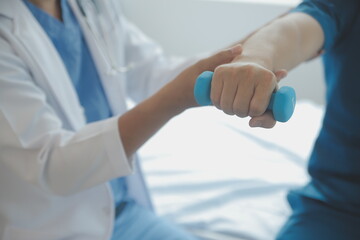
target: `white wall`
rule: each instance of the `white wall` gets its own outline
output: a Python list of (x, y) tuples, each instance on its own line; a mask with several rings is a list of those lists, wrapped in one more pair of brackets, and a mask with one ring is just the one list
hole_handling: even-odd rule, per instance
[[(275, 17), (285, 12), (299, 0), (122, 0), (125, 14), (146, 33), (161, 44), (168, 54), (174, 54), (184, 56), (190, 56), (194, 54), (206, 51), (213, 51), (228, 45), (240, 39), (258, 27)], [(321, 64), (321, 60), (319, 59), (304, 64), (292, 71), (287, 78), (281, 84), (295, 87), (299, 99), (309, 98), (317, 103), (324, 103), (324, 91), (323, 76)]]

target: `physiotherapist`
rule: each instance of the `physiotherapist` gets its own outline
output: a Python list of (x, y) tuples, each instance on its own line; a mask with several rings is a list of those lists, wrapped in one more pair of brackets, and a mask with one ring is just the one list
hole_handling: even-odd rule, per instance
[[(193, 88), (196, 77), (205, 70), (214, 71), (218, 65), (232, 61), (242, 50), (240, 44), (203, 59), (196, 58), (185, 61), (167, 58), (159, 47), (122, 16), (120, 2), (116, 0), (60, 0), (37, 1), (33, 0), (0, 0), (0, 9), (0, 239), (5, 240), (146, 240), (190, 240), (195, 238), (180, 228), (156, 216), (152, 210), (150, 198), (135, 153), (137, 149), (171, 118), (188, 108), (197, 106), (193, 96)], [(137, 102), (137, 106), (128, 111), (126, 103), (128, 97)]]

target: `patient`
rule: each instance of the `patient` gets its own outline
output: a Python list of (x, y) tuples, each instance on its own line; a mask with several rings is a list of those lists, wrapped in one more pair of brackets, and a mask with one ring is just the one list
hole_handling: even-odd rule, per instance
[[(242, 49), (238, 45), (200, 61), (190, 61), (180, 64), (169, 61), (157, 46), (121, 15), (119, 1), (1, 0), (0, 5), (0, 203), (0, 235), (2, 239), (35, 239), (39, 240), (58, 239), (124, 239), (128, 240), (179, 239), (195, 239), (188, 232), (160, 218), (150, 210), (151, 206), (141, 173), (134, 162), (134, 153), (159, 129), (170, 119), (188, 108), (197, 106), (191, 93), (196, 76), (205, 70), (215, 70), (211, 94), (214, 105), (228, 114), (251, 118), (249, 126), (270, 128), (276, 125), (271, 113), (266, 111), (272, 92), (277, 89), (277, 82), (292, 68), (325, 50), (324, 61), (326, 72), (328, 106), (323, 125), (311, 158), (309, 168), (312, 180), (306, 187), (290, 193), (288, 198), (294, 212), (279, 235), (278, 240), (360, 239), (360, 129), (359, 62), (359, 0), (306, 0), (291, 13), (271, 23), (245, 40), (243, 55), (239, 56)], [(126, 109), (127, 96), (141, 103), (131, 110)], [(108, 21), (114, 21), (94, 37), (96, 26)], [(92, 14), (99, 14), (95, 25), (88, 17)], [(104, 49), (115, 42), (113, 48)], [(134, 67), (133, 62), (143, 63)], [(233, 27), (237, 23), (228, 23)]]
[(326, 95), (327, 102), (325, 115), (322, 127), (312, 152), (308, 168), (312, 180), (303, 188), (288, 193), (288, 200), (293, 210), (292, 214), (278, 236), (277, 240), (317, 240), (360, 239), (360, 96), (358, 92), (360, 87), (359, 74), (360, 65), (358, 59), (360, 55), (360, 0), (306, 0), (288, 14), (274, 21), (253, 34), (245, 41), (243, 54), (239, 56), (231, 63), (220, 66), (215, 71), (211, 93), (212, 100), (218, 108), (229, 114), (235, 114), (241, 117), (251, 116), (250, 127), (272, 127), (276, 121), (263, 118), (270, 95), (276, 87), (277, 81), (276, 76), (272, 73), (282, 69), (289, 70), (324, 51), (323, 58), (327, 88)]

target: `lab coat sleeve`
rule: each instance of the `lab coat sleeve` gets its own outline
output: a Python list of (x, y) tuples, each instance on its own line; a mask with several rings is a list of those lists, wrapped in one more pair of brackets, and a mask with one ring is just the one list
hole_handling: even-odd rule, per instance
[(134, 62), (135, 67), (126, 74), (127, 93), (136, 103), (148, 97), (154, 93), (167, 82), (173, 79), (184, 69), (197, 61), (201, 55), (190, 58), (170, 57), (165, 55), (162, 48), (154, 41), (147, 36), (139, 29), (125, 18), (122, 19), (125, 36), (125, 49), (124, 47), (125, 55), (125, 65), (129, 65)]
[(23, 61), (14, 53), (9, 43), (0, 38), (0, 160), (0, 171), (8, 171), (17, 176), (19, 180), (37, 186), (40, 190), (50, 192), (57, 195), (66, 195), (73, 194), (105, 182), (113, 178), (131, 174), (132, 167), (124, 152), (118, 131), (117, 118), (113, 118), (84, 126), (76, 132), (64, 129), (62, 122), (54, 110), (47, 102), (46, 95), (34, 82), (31, 75)]

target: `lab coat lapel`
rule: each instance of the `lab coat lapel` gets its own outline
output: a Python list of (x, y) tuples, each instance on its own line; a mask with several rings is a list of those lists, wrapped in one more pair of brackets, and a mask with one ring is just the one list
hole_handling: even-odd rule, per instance
[(21, 0), (16, 0), (12, 1), (6, 0), (7, 6), (17, 10), (13, 12), (14, 28), (14, 35), (17, 40), (14, 45), (18, 44), (19, 53), (23, 59), (27, 60), (29, 64), (33, 66), (31, 69), (33, 72), (35, 82), (42, 88), (49, 98), (54, 98), (54, 102), (56, 103), (55, 110), (63, 113), (63, 117), (68, 121), (69, 128), (78, 129), (85, 124), (85, 118), (75, 90), (65, 67), (58, 53), (50, 40), (39, 24), (26, 7)]
[[(125, 83), (126, 73), (114, 72), (111, 68), (111, 64), (105, 53), (105, 51), (110, 49), (102, 49), (101, 43), (97, 41), (93, 33), (88, 24), (83, 12), (81, 11), (87, 11), (87, 9), (80, 9), (78, 3), (82, 0), (68, 0), (77, 19), (83, 31), (84, 37), (88, 45), (100, 77), (101, 82), (106, 94), (113, 113), (115, 115), (119, 115), (123, 113), (127, 110), (126, 102), (124, 100), (124, 96), (126, 96), (125, 87), (126, 89)], [(124, 65), (124, 35), (122, 23), (114, 14), (121, 14), (118, 2), (107, 0), (106, 3), (99, 1), (98, 4), (101, 4), (102, 10), (107, 12), (101, 17), (107, 18), (111, 20), (111, 24), (117, 27), (114, 29), (105, 29), (105, 33), (110, 35), (107, 39), (111, 41), (113, 45), (109, 51), (113, 51), (113, 57), (116, 57), (117, 62), (120, 66)], [(109, 9), (109, 6), (112, 6), (116, 9)]]
[[(0, 0), (0, 14), (14, 20), (14, 33), (17, 41), (11, 42), (19, 55), (28, 65), (32, 72), (36, 83), (42, 88), (49, 98), (53, 97), (56, 103), (56, 110), (62, 113), (62, 120), (67, 120), (70, 127), (75, 130), (81, 127), (85, 124), (85, 119), (74, 88), (59, 55), (44, 31), (31, 14), (21, 0)], [(106, 71), (106, 67), (104, 62), (94, 40), (86, 27), (84, 22), (76, 5), (76, 0), (69, 0), (78, 19), (83, 29), (85, 37), (88, 43), (93, 56), (96, 55), (95, 62), (105, 89), (110, 101), (114, 114), (119, 114), (126, 111), (126, 105), (124, 101), (124, 87), (121, 82), (125, 81), (125, 74), (109, 75)], [(136, 174), (126, 178), (129, 189), (129, 194), (141, 204), (151, 208), (151, 201), (141, 172), (140, 165), (136, 165)], [(124, 34), (120, 28), (115, 37), (124, 49), (125, 46), (123, 42)]]
[[(68, 0), (82, 28), (86, 40), (91, 52), (95, 62), (101, 80), (113, 112), (113, 114), (123, 114), (127, 109), (126, 103), (124, 100), (124, 96), (126, 95), (124, 82), (125, 83), (126, 74), (118, 72), (116, 73), (111, 73), (106, 57), (98, 45), (84, 17), (79, 8), (76, 0)], [(139, 161), (138, 162), (136, 157), (134, 169), (135, 174), (126, 177), (126, 181), (128, 188), (129, 196), (136, 200), (139, 204), (152, 210), (153, 210), (153, 207), (150, 195), (146, 186), (146, 183), (142, 174), (141, 165)], [(103, 10), (107, 12), (106, 17), (110, 17), (114, 21), (113, 24), (118, 28), (111, 30), (113, 45), (117, 44), (117, 56), (118, 63), (124, 65), (124, 60), (123, 58), (125, 50), (124, 38), (125, 36), (123, 23), (120, 18), (118, 18), (113, 14), (121, 14), (120, 11), (121, 11), (118, 0), (114, 0), (112, 4), (104, 4)], [(109, 9), (108, 6), (113, 6), (115, 9)], [(107, 0), (108, 3), (112, 0)]]

